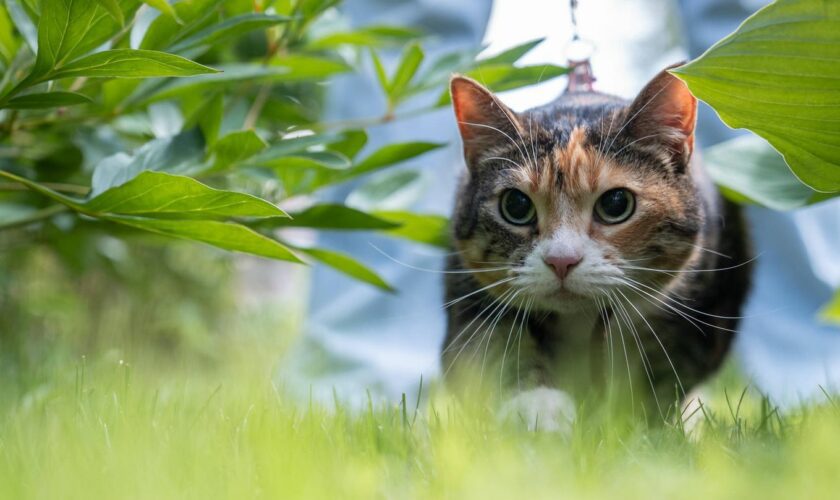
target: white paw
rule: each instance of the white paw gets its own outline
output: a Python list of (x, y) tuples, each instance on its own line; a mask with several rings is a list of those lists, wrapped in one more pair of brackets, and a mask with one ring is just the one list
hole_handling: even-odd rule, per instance
[(521, 392), (506, 402), (501, 408), (500, 417), (506, 421), (513, 421), (525, 423), (530, 431), (558, 432), (567, 436), (571, 433), (572, 425), (576, 413), (574, 401), (568, 394), (562, 391), (545, 387), (538, 388)]

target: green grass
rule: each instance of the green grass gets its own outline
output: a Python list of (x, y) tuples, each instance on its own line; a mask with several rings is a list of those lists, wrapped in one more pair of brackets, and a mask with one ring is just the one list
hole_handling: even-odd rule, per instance
[(739, 404), (742, 390), (730, 387), (716, 404), (717, 412), (708, 414), (700, 437), (687, 438), (678, 426), (645, 427), (632, 418), (581, 417), (570, 439), (555, 435), (534, 434), (497, 424), (489, 410), (467, 411), (439, 394), (417, 410), (397, 404), (358, 411), (291, 402), (270, 380), (278, 350), (250, 344), (231, 348), (229, 363), (211, 370), (198, 366), (161, 366), (143, 358), (130, 365), (109, 354), (50, 367), (44, 383), (24, 391), (10, 389), (0, 390), (0, 498), (483, 498), (813, 498), (834, 496), (840, 483), (840, 411), (831, 403), (781, 416), (750, 391)]

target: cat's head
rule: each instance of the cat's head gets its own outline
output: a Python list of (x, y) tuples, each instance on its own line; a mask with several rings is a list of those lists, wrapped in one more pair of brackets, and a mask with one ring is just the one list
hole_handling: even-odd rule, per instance
[(656, 76), (631, 103), (598, 93), (571, 93), (549, 105), (520, 113), (513, 112), (478, 82), (459, 76), (451, 81), (452, 101), (464, 145), (467, 170), (461, 186), (453, 219), (454, 244), (466, 268), (475, 271), (474, 277), (496, 296), (511, 290), (521, 290), (519, 298), (530, 297), (540, 308), (563, 312), (583, 301), (593, 301), (631, 279), (661, 289), (674, 274), (638, 269), (679, 270), (697, 249), (697, 238), (705, 218), (691, 163), (697, 102), (682, 82), (665, 71)]

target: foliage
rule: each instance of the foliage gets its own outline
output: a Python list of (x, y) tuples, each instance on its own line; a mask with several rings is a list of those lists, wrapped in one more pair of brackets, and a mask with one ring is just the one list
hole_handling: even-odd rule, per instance
[[(450, 73), (491, 67), (500, 74), (492, 80), (508, 89), (538, 81), (533, 69), (526, 76), (513, 63), (539, 42), (530, 42), (501, 57), (476, 62), (474, 53), (449, 54), (425, 65), (422, 34), (400, 27), (374, 26), (343, 32), (335, 24), (337, 0), (288, 0), (256, 1), (184, 0), (179, 2), (124, 0), (7, 0), (0, 8), (0, 152), (0, 238), (27, 238), (58, 249), (56, 240), (43, 240), (47, 232), (58, 238), (72, 237), (82, 223), (94, 225), (102, 235), (119, 237), (139, 231), (202, 242), (219, 248), (293, 262), (318, 261), (379, 288), (392, 289), (372, 270), (348, 256), (330, 250), (296, 247), (283, 236), (283, 228), (374, 230), (426, 243), (446, 245), (440, 216), (410, 213), (381, 216), (342, 205), (317, 203), (318, 191), (412, 160), (442, 145), (424, 142), (393, 144), (367, 152), (365, 127), (398, 119), (411, 96), (443, 89)], [(320, 89), (336, 75), (348, 72), (367, 56), (377, 65), (388, 104), (382, 114), (366, 120), (332, 124), (319, 120)], [(407, 46), (393, 74), (386, 77), (378, 53), (400, 44)], [(564, 73), (564, 68), (549, 66), (543, 79)], [(411, 109), (419, 114), (432, 108)]]
[[(713, 148), (708, 159), (712, 175), (730, 197), (740, 201), (757, 203), (776, 209), (792, 209), (840, 196), (840, 35), (840, 4), (832, 0), (777, 0), (752, 15), (734, 32), (717, 43), (699, 58), (671, 71), (685, 81), (693, 93), (713, 107), (723, 121), (731, 127), (748, 129), (769, 142), (776, 151), (754, 138), (741, 138)], [(827, 306), (821, 315), (837, 321), (840, 317), (836, 307)]]
[(583, 498), (831, 498), (836, 494), (840, 410), (832, 397), (816, 405), (782, 413), (754, 391), (716, 392), (700, 418), (702, 431), (688, 436), (680, 425), (664, 424), (650, 429), (630, 415), (605, 416), (584, 408), (571, 437), (528, 432), (496, 422), (490, 408), (461, 407), (437, 393), (428, 403), (371, 404), (360, 411), (338, 403), (297, 402), (264, 376), (277, 349), (242, 349), (242, 338), (227, 351), (230, 366), (218, 373), (195, 375), (150, 367), (132, 357), (88, 360), (50, 374), (51, 383), (21, 396), (4, 387), (0, 394), (0, 496), (7, 498), (61, 497), (226, 498)]
[(840, 111), (840, 91), (837, 82), (840, 72), (840, 5), (830, 0), (777, 0), (754, 14), (733, 33), (720, 41), (699, 58), (672, 71), (685, 81), (694, 94), (711, 105), (729, 126), (746, 128), (764, 138), (780, 152), (796, 176), (817, 192), (840, 192)]

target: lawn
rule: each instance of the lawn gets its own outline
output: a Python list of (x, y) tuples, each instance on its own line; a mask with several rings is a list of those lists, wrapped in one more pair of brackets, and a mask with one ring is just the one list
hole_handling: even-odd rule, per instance
[(39, 381), (25, 390), (7, 383), (0, 398), (0, 498), (465, 498), (833, 498), (840, 483), (840, 411), (830, 399), (824, 406), (791, 411), (782, 416), (734, 377), (719, 380), (699, 433), (687, 438), (680, 426), (645, 427), (632, 417), (586, 416), (585, 408), (571, 437), (529, 432), (496, 423), (489, 410), (468, 411), (434, 389), (417, 409), (399, 404), (375, 405), (355, 411), (335, 405), (324, 407), (283, 397), (283, 388), (272, 380), (281, 346), (274, 342), (239, 340), (222, 364), (209, 367), (187, 362), (165, 364), (143, 356), (127, 361), (110, 351), (40, 368)]

